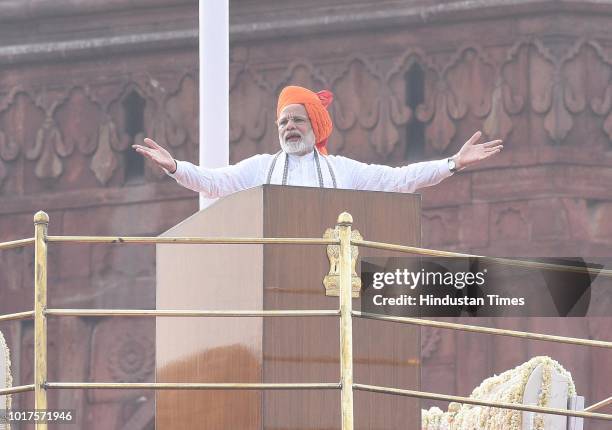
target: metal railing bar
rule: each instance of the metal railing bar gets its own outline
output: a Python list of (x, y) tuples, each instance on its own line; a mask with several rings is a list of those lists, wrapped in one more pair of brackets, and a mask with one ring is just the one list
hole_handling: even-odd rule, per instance
[(34, 384), (30, 384), (26, 385), (16, 386), (8, 388), (0, 389), (0, 395), (5, 395), (14, 394), (33, 391), (35, 390), (35, 388)]
[(213, 311), (197, 310), (185, 310), (163, 309), (154, 310), (132, 309), (46, 309), (45, 314), (49, 316), (95, 317), (111, 316), (134, 317), (243, 317), (331, 317), (340, 315), (340, 309), (330, 310), (313, 310), (309, 309), (301, 310), (224, 310)]
[(99, 383), (59, 382), (47, 382), (44, 388), (51, 389), (143, 389), (166, 390), (314, 390), (341, 389), (341, 383), (159, 383)]
[(353, 324), (352, 317), (352, 251), (351, 240), (353, 219), (351, 215), (345, 212), (338, 216), (337, 222), (338, 236), (340, 240), (339, 253), (339, 298), (341, 315), (340, 320), (340, 363), (341, 393), (341, 430), (354, 430), (354, 393), (352, 387), (354, 380), (353, 337), (352, 328)]
[[(48, 408), (48, 402), (47, 393), (43, 385), (47, 379), (48, 371), (48, 342), (47, 319), (44, 313), (48, 302), (48, 291), (47, 287), (48, 273), (48, 246), (46, 240), (49, 222), (49, 218), (46, 213), (39, 211), (34, 215), (35, 235), (34, 270), (34, 371), (34, 409), (45, 410)], [(38, 422), (34, 425), (36, 430), (46, 430), (48, 427), (46, 422)]]
[[(396, 359), (392, 359), (368, 357), (360, 357), (353, 360), (354, 365), (390, 366), (411, 367), (418, 366), (421, 364), (420, 360), (416, 358)], [(264, 360), (282, 363), (300, 363), (304, 360), (298, 356), (284, 355), (264, 354)], [(318, 356), (309, 355), (308, 362), (310, 363), (323, 364), (339, 364), (339, 358), (335, 356)]]
[(32, 318), (34, 317), (34, 312), (33, 310), (31, 311), (27, 311), (15, 313), (10, 314), (0, 315), (0, 322), (5, 321), (16, 320), (20, 320)]
[[(413, 318), (380, 315), (352, 310), (350, 294), (351, 267), (351, 245), (422, 255), (445, 257), (479, 258), (489, 262), (521, 267), (569, 272), (594, 274), (612, 278), (612, 270), (544, 263), (475, 255), (369, 241), (350, 239), (352, 217), (346, 213), (340, 214), (336, 228), (340, 233), (340, 239), (306, 238), (187, 237), (87, 236), (46, 236), (48, 217), (43, 211), (35, 215), (36, 237), (0, 243), (0, 249), (4, 249), (36, 244), (35, 310), (0, 316), (0, 321), (30, 318), (35, 318), (35, 384), (16, 387), (0, 390), (0, 395), (31, 391), (35, 392), (35, 406), (46, 410), (47, 394), (48, 389), (103, 389), (206, 390), (342, 390), (341, 402), (342, 430), (353, 430), (353, 390), (357, 390), (396, 395), (542, 413), (595, 419), (612, 420), (612, 415), (591, 412), (612, 403), (612, 397), (588, 407), (583, 412), (501, 402), (490, 402), (464, 397), (370, 385), (353, 383), (353, 371), (351, 318), (356, 317), (480, 333), (595, 347), (612, 348), (612, 342), (575, 338)], [(187, 310), (165, 309), (161, 310), (125, 309), (46, 309), (46, 272), (47, 246), (48, 242), (63, 243), (104, 244), (236, 244), (340, 245), (341, 250), (341, 288), (348, 297), (340, 300), (340, 310)], [(47, 382), (46, 320), (47, 316), (102, 317), (108, 316), (141, 317), (313, 317), (331, 316), (340, 317), (341, 361), (341, 381), (333, 383), (246, 383), (112, 382)], [(36, 427), (45, 430), (44, 424)]]
[(407, 317), (387, 316), (358, 311), (353, 311), (354, 316), (363, 318), (416, 325), (471, 332), (514, 337), (531, 340), (548, 341), (575, 345), (606, 348), (612, 348), (612, 342), (596, 340), (566, 337), (562, 336), (536, 333), (517, 331), (513, 330), (469, 325), (463, 324)]
[(612, 277), (612, 270), (606, 269), (599, 269), (586, 267), (570, 266), (556, 264), (497, 257), (491, 257), (437, 250), (401, 245), (397, 245), (385, 243), (354, 239), (350, 241), (354, 245), (377, 249), (387, 250), (420, 255), (439, 257), (449, 257), (454, 258), (458, 257), (465, 258), (477, 258), (488, 262), (517, 267), (523, 267), (528, 268), (570, 272), (575, 273), (587, 273), (593, 275), (608, 277)]
[(590, 406), (585, 408), (584, 410), (588, 412), (603, 408), (604, 407), (609, 405), (612, 404), (612, 397), (608, 397), (610, 398), (605, 399)]
[(352, 384), (355, 390), (365, 391), (403, 396), (417, 398), (469, 404), (473, 405), (484, 406), (523, 411), (584, 418), (588, 418), (606, 420), (612, 420), (612, 415), (589, 412), (543, 407), (503, 402), (489, 402), (465, 397), (448, 395), (426, 392), (361, 384)]
[(35, 240), (33, 237), (32, 238), (28, 238), (10, 241), (0, 243), (0, 250), (16, 248), (23, 247), (29, 245), (34, 244)]
[(117, 309), (47, 309), (44, 313), (48, 316), (78, 316), (82, 317), (103, 316), (148, 317), (152, 316), (161, 317), (311, 317), (340, 316), (340, 310), (139, 310)]
[(339, 240), (335, 239), (303, 238), (256, 238), (234, 237), (217, 237), (213, 238), (207, 237), (127, 237), (105, 236), (47, 236), (47, 242), (97, 243), (116, 244), (120, 243), (143, 244), (289, 244), (312, 245), (328, 245), (339, 244)]

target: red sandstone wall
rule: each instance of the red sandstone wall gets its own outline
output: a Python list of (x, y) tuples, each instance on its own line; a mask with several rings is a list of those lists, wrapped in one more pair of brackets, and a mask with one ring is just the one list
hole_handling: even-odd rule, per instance
[[(612, 166), (610, 157), (612, 134), (612, 105), (609, 99), (612, 70), (611, 29), (612, 11), (575, 3), (562, 8), (558, 4), (505, 7), (503, 2), (490, 1), (469, 12), (453, 1), (436, 7), (407, 2), (348, 5), (301, 4), (279, 9), (283, 20), (275, 21), (265, 8), (237, 9), (238, 32), (232, 50), (231, 94), (232, 108), (231, 158), (236, 161), (254, 152), (275, 151), (274, 96), (288, 83), (298, 83), (315, 89), (330, 88), (336, 95), (332, 110), (336, 128), (329, 142), (330, 152), (369, 162), (402, 165), (413, 144), (406, 131), (410, 124), (423, 124), (426, 146), (422, 160), (452, 156), (476, 129), (482, 129), (487, 138), (504, 138), (506, 148), (499, 157), (463, 172), (434, 188), (423, 190), (423, 243), (428, 247), (497, 256), (581, 256), (588, 260), (612, 255)], [(553, 356), (571, 371), (588, 405), (607, 397), (612, 379), (612, 356), (605, 351), (445, 331), (425, 330), (423, 336), (423, 390), (467, 396), (483, 379), (541, 354)], [(610, 319), (536, 319), (468, 321), (514, 329), (609, 340)], [(424, 101), (409, 107), (405, 76), (416, 63), (424, 71)], [(591, 316), (607, 310), (612, 303), (609, 283), (601, 283), (593, 291)], [(593, 421), (586, 423), (590, 429), (605, 429), (605, 423)]]
[[(196, 195), (179, 187), (169, 178), (145, 163), (143, 175), (129, 175), (127, 155), (131, 144), (143, 136), (127, 124), (130, 97), (142, 100), (142, 132), (170, 144), (179, 158), (197, 161), (197, 2), (131, 2), (127, 4), (83, 1), (78, 5), (52, 1), (30, 8), (24, 1), (20, 15), (16, 6), (0, 5), (0, 133), (0, 241), (33, 236), (32, 215), (41, 208), (50, 214), (49, 234), (156, 236), (198, 210)], [(130, 246), (50, 245), (49, 250), (49, 306), (72, 308), (155, 308), (155, 252), (152, 246)], [(68, 318), (49, 322), (49, 379), (59, 381), (153, 382), (155, 366), (154, 321), (142, 319)], [(154, 429), (154, 394), (146, 391), (76, 391), (50, 392), (50, 407), (77, 408), (75, 429)], [(0, 252), (0, 312), (6, 313), (33, 308), (33, 250), (29, 249)], [(31, 322), (9, 322), (0, 326), (7, 335), (12, 353), (15, 384), (32, 383), (33, 334)], [(33, 397), (29, 394), (15, 395), (15, 407), (32, 407)], [(17, 54), (7, 51), (20, 44)]]
[[(435, 8), (434, 2), (347, 2), (279, 3), (232, 1), (230, 154), (233, 163), (255, 153), (277, 151), (274, 123), (274, 97), (288, 82), (333, 90), (337, 97), (332, 109), (336, 130), (330, 141), (330, 152), (365, 161), (401, 165), (411, 147), (405, 129), (412, 123), (422, 123), (426, 136), (425, 159), (451, 156), (475, 129), (482, 129), (487, 136), (505, 138), (504, 154), (423, 194), (423, 238), (426, 246), (492, 255), (521, 256), (610, 256), (612, 244), (611, 138), (612, 12), (606, 6), (571, 4), (554, 8), (546, 2), (512, 8), (492, 0), (487, 7), (464, 11), (457, 3)], [(156, 235), (198, 209), (195, 197), (146, 164), (143, 177), (127, 180), (125, 155), (132, 140), (125, 122), (124, 100), (133, 92), (144, 100), (144, 133), (170, 145), (178, 159), (197, 160), (197, 69), (195, 1), (159, 2), (100, 5), (84, 0), (76, 10), (56, 2), (53, 7), (0, 9), (1, 46), (30, 45), (30, 50), (1, 51), (0, 65), (0, 241), (32, 236), (32, 214), (41, 207), (51, 214), (50, 234), (113, 234)], [(542, 352), (552, 355), (572, 370), (589, 404), (609, 395), (609, 380), (597, 378), (594, 369), (611, 369), (609, 354), (461, 334), (431, 331), (424, 334), (423, 389), (466, 395), (483, 378)], [(52, 246), (50, 250), (50, 293), (54, 307), (154, 307), (154, 251), (143, 247)], [(49, 326), (60, 341), (52, 341), (50, 377), (64, 380), (141, 381), (153, 378), (153, 328), (143, 322), (96, 319), (67, 319), (62, 327)], [(153, 416), (151, 393), (76, 392), (55, 397), (54, 404), (77, 404), (84, 412), (79, 418), (80, 429), (149, 428)], [(0, 312), (14, 312), (32, 307), (32, 251), (0, 252)], [(551, 320), (504, 322), (505, 327), (610, 340), (602, 322), (582, 320), (570, 327)], [(31, 381), (32, 329), (28, 323), (2, 323), (18, 363), (16, 384)], [(425, 72), (425, 101), (412, 108), (407, 104), (405, 75), (415, 63)], [(164, 34), (165, 40), (146, 38), (120, 46), (109, 37)], [(599, 306), (611, 306), (610, 293), (599, 291)], [(107, 40), (103, 48), (91, 48), (91, 39)], [(19, 403), (26, 406), (30, 396), (20, 395)], [(52, 48), (40, 50), (42, 42), (51, 42)]]

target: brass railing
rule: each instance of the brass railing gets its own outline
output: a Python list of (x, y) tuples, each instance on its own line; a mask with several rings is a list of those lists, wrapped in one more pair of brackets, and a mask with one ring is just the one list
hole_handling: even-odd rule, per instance
[[(341, 414), (342, 430), (353, 430), (353, 391), (358, 390), (424, 399), (429, 399), (524, 411), (612, 421), (612, 415), (592, 412), (612, 403), (612, 398), (605, 399), (580, 411), (498, 402), (488, 402), (465, 397), (353, 383), (353, 355), (352, 318), (356, 317), (416, 325), (563, 343), (575, 345), (612, 349), (612, 342), (559, 336), (404, 317), (385, 316), (352, 310), (352, 252), (351, 245), (422, 255), (449, 257), (479, 257), (501, 264), (550, 270), (558, 270), (588, 273), (593, 269), (479, 256), (360, 240), (351, 238), (352, 216), (343, 212), (338, 218), (338, 239), (304, 238), (255, 238), (141, 237), (47, 236), (49, 217), (45, 212), (38, 212), (34, 217), (35, 237), (0, 243), (0, 250), (35, 245), (35, 291), (34, 310), (9, 314), (0, 315), (0, 322), (13, 320), (34, 319), (34, 383), (0, 390), (0, 395), (5, 395), (35, 391), (35, 410), (47, 410), (47, 390), (52, 389), (143, 389), (166, 390), (313, 390), (333, 389), (341, 391)], [(329, 383), (113, 383), (51, 382), (47, 380), (47, 320), (48, 316), (194, 317), (340, 317), (340, 381)], [(140, 310), (114, 309), (47, 309), (47, 246), (49, 242), (80, 243), (154, 244), (276, 244), (299, 245), (340, 245), (340, 305), (338, 310)], [(599, 276), (612, 277), (612, 270), (597, 270)], [(36, 423), (36, 430), (47, 429), (46, 423)]]

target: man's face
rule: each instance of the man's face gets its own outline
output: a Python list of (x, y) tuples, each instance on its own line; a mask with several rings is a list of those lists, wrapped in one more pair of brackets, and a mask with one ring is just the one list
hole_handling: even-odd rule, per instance
[(279, 139), (281, 147), (286, 153), (293, 155), (305, 155), (313, 150), (315, 143), (315, 135), (305, 108), (302, 104), (292, 104), (285, 107), (281, 112), (277, 122), (279, 134)]

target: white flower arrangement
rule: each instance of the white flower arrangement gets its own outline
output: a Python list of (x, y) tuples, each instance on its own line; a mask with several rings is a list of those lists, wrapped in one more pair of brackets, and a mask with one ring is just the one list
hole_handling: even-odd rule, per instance
[[(531, 375), (538, 366), (542, 366), (542, 383), (538, 397), (538, 406), (547, 407), (550, 399), (550, 392), (553, 369), (568, 380), (569, 396), (576, 396), (575, 386), (570, 373), (561, 366), (558, 362), (547, 356), (537, 356), (515, 368), (489, 378), (485, 380), (477, 387), (473, 391), (469, 398), (489, 401), (522, 404), (526, 386)], [(446, 413), (437, 408), (422, 411), (422, 430), (522, 430), (522, 411), (482, 406), (474, 406), (465, 404), (451, 403)], [(542, 414), (534, 414), (532, 425), (533, 430), (544, 430), (544, 418)]]
[[(3, 365), (4, 369), (0, 368), (0, 375), (4, 373), (4, 381), (0, 384), (0, 388), (7, 388), (12, 387), (13, 379), (10, 370), (11, 366), (10, 353), (8, 346), (2, 333), (0, 331), (0, 365)], [(3, 396), (0, 396), (0, 409), (7, 410), (11, 408), (11, 395), (7, 395)], [(6, 424), (0, 423), (0, 430), (10, 430), (10, 424)]]

